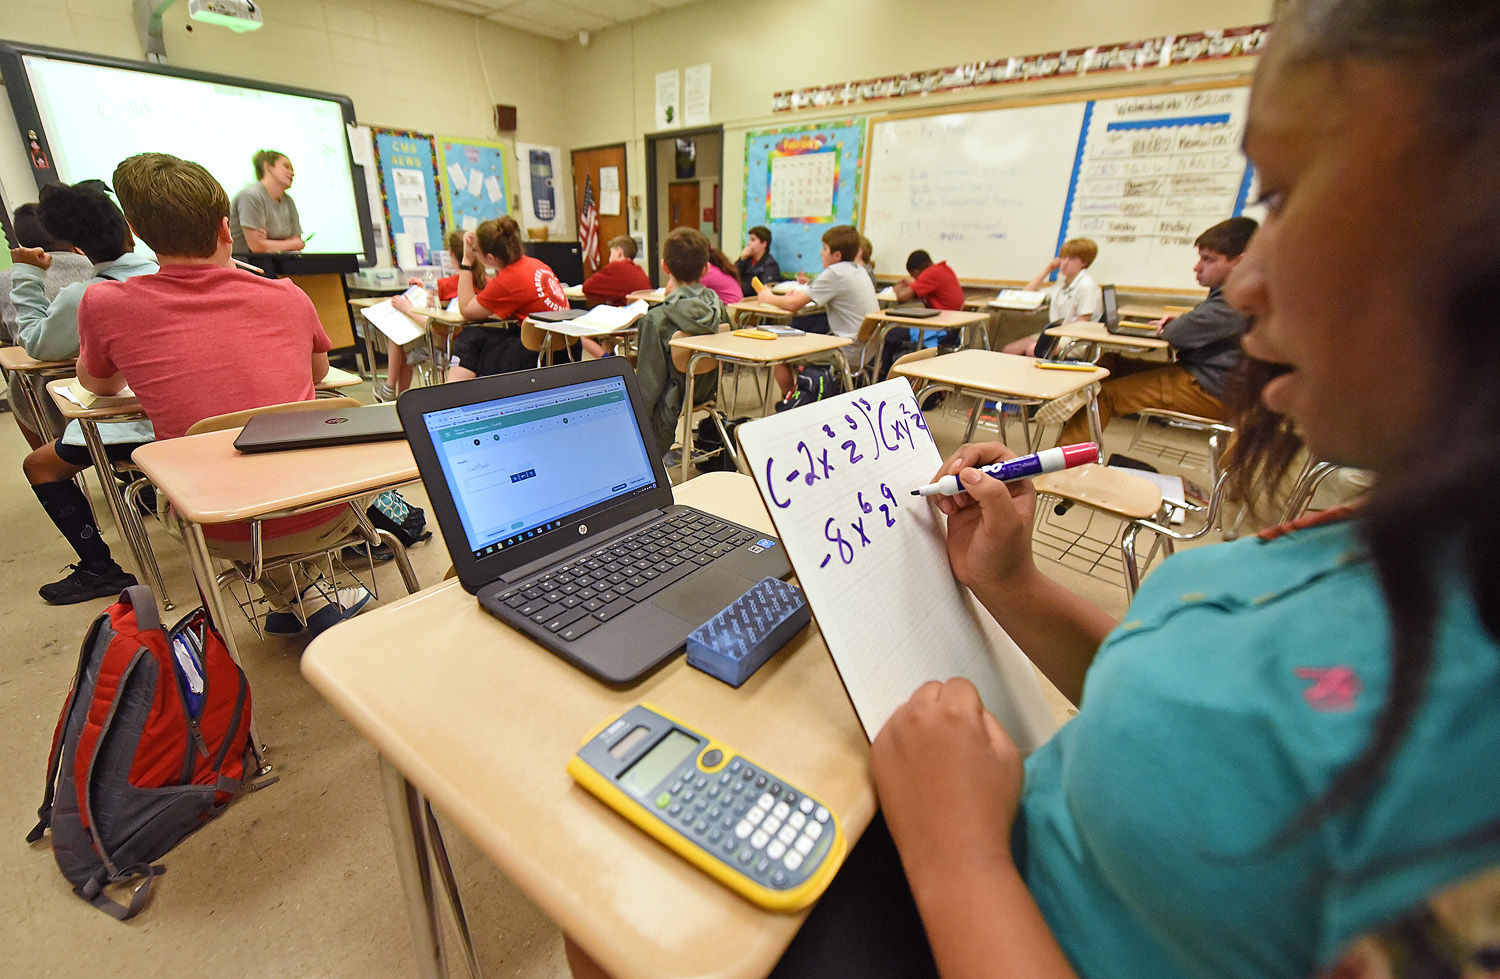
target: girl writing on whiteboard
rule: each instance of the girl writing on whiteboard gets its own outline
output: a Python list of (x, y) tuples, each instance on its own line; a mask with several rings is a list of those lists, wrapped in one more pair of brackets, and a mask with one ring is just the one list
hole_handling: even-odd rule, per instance
[(1363, 507), (1172, 558), (1148, 580), (1120, 624), (1040, 574), (1029, 550), (1033, 489), (986, 479), (970, 467), (1009, 455), (997, 444), (963, 447), (944, 465), (970, 492), (944, 501), (953, 569), (1081, 712), (1024, 763), (966, 680), (923, 686), (881, 731), (871, 750), (876, 787), (937, 964), (945, 975), (1309, 976), (1336, 963), (1345, 944), (1442, 888), (1500, 861), (1500, 713), (1500, 525), (1490, 504), (1500, 463), (1500, 363), (1491, 308), (1500, 273), (1500, 251), (1484, 245), (1500, 213), (1500, 8), (1451, 0), (1292, 0), (1257, 68), (1244, 144), (1259, 179), (1268, 216), (1225, 288), (1230, 301), (1256, 319), (1243, 347), (1271, 377), (1259, 397), (1270, 418), (1243, 427), (1235, 473), (1245, 485), (1274, 485), (1275, 467), (1265, 465), (1295, 426), (1315, 457), (1375, 470), (1378, 481)]

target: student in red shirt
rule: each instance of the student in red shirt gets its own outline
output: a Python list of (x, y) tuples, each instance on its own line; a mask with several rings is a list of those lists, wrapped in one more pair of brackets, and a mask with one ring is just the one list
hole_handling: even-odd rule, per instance
[[(956, 275), (945, 261), (934, 263), (928, 251), (918, 249), (909, 254), (906, 265), (909, 275), (892, 285), (898, 300), (905, 303), (920, 299), (927, 308), (945, 310), (961, 310), (965, 301), (964, 293)], [(911, 329), (893, 329), (886, 334), (881, 360), (880, 377), (884, 377), (897, 357), (910, 350), (929, 345), (957, 347), (960, 341), (960, 330), (952, 330), (939, 334), (923, 332), (914, 342)]]
[[(524, 253), (517, 221), (505, 215), (464, 234), (457, 298), (466, 319), (520, 319), (532, 313), (570, 308), (562, 286), (550, 266)], [(536, 367), (545, 333), (535, 327), (505, 326), (469, 326), (454, 340), (447, 380), (452, 381)], [(474, 289), (474, 267), (479, 261), (491, 271), (489, 281), (479, 292)]]
[[(413, 366), (427, 356), (425, 343), (419, 339), (411, 342), (414, 348), (410, 353), (402, 346), (388, 343), (388, 368), (385, 390), (377, 393), (393, 397), (408, 389), (412, 383)], [(438, 303), (444, 307), (457, 297), (458, 274), (437, 279), (436, 283)], [(427, 326), (430, 320), (424, 313), (415, 309), (403, 294), (392, 298), (392, 306), (418, 323)], [(433, 322), (429, 325), (434, 335), (434, 347), (445, 351), (449, 346), (450, 328), (445, 324)], [(462, 254), (463, 232), (455, 228), (445, 237), (445, 245), (450, 256), (456, 257)], [(482, 290), (487, 281), (483, 265), (478, 265), (472, 271), (475, 289)], [(420, 280), (410, 279), (411, 284), (420, 284)]]
[(591, 305), (602, 304), (616, 306), (627, 305), (629, 293), (652, 288), (646, 273), (634, 260), (637, 253), (636, 241), (628, 235), (621, 235), (608, 241), (608, 263), (586, 279), (582, 286), (582, 291)]

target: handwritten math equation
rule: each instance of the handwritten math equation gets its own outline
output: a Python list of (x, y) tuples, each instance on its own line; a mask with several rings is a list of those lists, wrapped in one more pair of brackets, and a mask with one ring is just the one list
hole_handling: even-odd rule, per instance
[[(871, 463), (888, 455), (927, 444), (918, 440), (917, 432), (928, 433), (925, 418), (912, 400), (879, 400), (873, 404), (869, 398), (855, 398), (841, 418), (823, 424), (817, 433), (797, 442), (789, 455), (770, 456), (766, 461), (765, 481), (772, 504), (779, 509), (789, 508), (812, 487), (845, 469)], [(821, 569), (836, 560), (847, 566), (853, 563), (858, 553), (872, 544), (872, 536), (895, 525), (899, 505), (896, 492), (883, 481), (874, 486), (861, 488), (827, 505), (839, 505), (841, 512), (826, 516), (822, 531), (829, 548), (819, 565)]]

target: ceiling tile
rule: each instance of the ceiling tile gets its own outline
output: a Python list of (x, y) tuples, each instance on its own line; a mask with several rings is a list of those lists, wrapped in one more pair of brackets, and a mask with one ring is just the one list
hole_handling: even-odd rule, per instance
[(600, 17), (610, 24), (620, 23), (652, 15), (660, 12), (662, 8), (658, 4), (644, 0), (565, 0), (569, 5)]
[(541, 33), (547, 28), (575, 33), (581, 30), (596, 31), (608, 25), (608, 19), (581, 9), (561, 0), (521, 0), (502, 10), (507, 23), (519, 26), (514, 18), (518, 17), (534, 22), (536, 27), (523, 28)]
[(486, 19), (492, 22), (542, 36), (558, 40), (570, 40), (576, 37), (577, 31), (552, 26), (539, 22), (534, 18), (507, 9), (486, 15)]

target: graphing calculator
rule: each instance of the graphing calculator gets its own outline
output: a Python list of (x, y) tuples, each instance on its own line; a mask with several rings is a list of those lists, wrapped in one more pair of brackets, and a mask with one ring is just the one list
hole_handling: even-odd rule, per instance
[(833, 878), (848, 848), (837, 818), (824, 805), (720, 743), (643, 703), (607, 722), (591, 735), (569, 762), (566, 770), (577, 782), (622, 815), (710, 875), (758, 905), (777, 911), (795, 911), (813, 902)]

